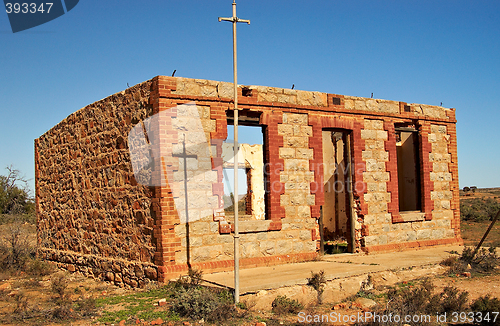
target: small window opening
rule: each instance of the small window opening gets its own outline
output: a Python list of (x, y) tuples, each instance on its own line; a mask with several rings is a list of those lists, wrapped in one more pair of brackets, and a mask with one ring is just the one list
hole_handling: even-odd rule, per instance
[(224, 198), (224, 206), (226, 218), (230, 221), (234, 216), (234, 202), (238, 199), (238, 212), (239, 218), (249, 220), (265, 220), (265, 174), (264, 169), (265, 165), (264, 150), (264, 126), (259, 124), (259, 114), (252, 112), (239, 111), (238, 126), (238, 141), (239, 145), (238, 164), (238, 189), (234, 190), (234, 170), (235, 166), (234, 153), (234, 144), (232, 139), (234, 134), (234, 120), (232, 116), (232, 110), (228, 115), (227, 121), (228, 125), (228, 137), (223, 146)]
[(410, 112), (411, 111), (411, 107), (408, 105), (404, 105), (404, 112)]
[(251, 89), (248, 87), (242, 87), (242, 96), (247, 97), (251, 97), (252, 95), (252, 89)]
[(398, 181), (399, 207), (399, 211), (421, 211), (421, 199), (420, 194), (421, 184), (420, 175), (419, 142), (419, 137), (417, 129), (412, 125), (395, 125), (397, 157)]
[(341, 99), (338, 97), (332, 97), (332, 104), (335, 105), (341, 105)]

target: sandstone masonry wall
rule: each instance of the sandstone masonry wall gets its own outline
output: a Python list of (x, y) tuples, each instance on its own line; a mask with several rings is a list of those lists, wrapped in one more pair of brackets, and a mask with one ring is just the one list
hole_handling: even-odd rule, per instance
[[(44, 258), (58, 262), (61, 267), (129, 286), (142, 286), (150, 280), (166, 281), (192, 267), (212, 271), (233, 269), (233, 223), (224, 215), (223, 202), (222, 143), (227, 137), (227, 116), (232, 114), (232, 83), (159, 76), (76, 111), (35, 141), (38, 235), (39, 252)], [(351, 136), (353, 207), (350, 207), (355, 233), (353, 251), (382, 251), (460, 242), (455, 110), (442, 107), (259, 86), (240, 86), (239, 103), (242, 114), (259, 117), (259, 124), (264, 127), (265, 195), (265, 219), (240, 221), (242, 267), (255, 266), (313, 259), (317, 255), (320, 208), (324, 203), (323, 183), (322, 130), (342, 130)], [(407, 123), (418, 127), (422, 211), (410, 214), (399, 211), (395, 125)], [(134, 178), (127, 135), (135, 126), (162, 112), (169, 112), (161, 122), (143, 127), (151, 131), (151, 146), (137, 149), (146, 159), (150, 149), (159, 155), (138, 179)], [(189, 146), (205, 140), (208, 153), (189, 152)], [(186, 131), (193, 121), (200, 121), (201, 131), (195, 135)], [(152, 181), (151, 188), (137, 182)]]
[(127, 144), (127, 136), (132, 126), (153, 113), (148, 101), (152, 81), (148, 81), (92, 104), (72, 114), (35, 141), (36, 163), (36, 198), (39, 254), (46, 259), (59, 262), (61, 266), (73, 271), (80, 271), (87, 275), (105, 279), (121, 284), (136, 286), (157, 278), (157, 269), (154, 264), (155, 242), (153, 235), (154, 221), (150, 213), (151, 197), (149, 188), (137, 184), (132, 171)]

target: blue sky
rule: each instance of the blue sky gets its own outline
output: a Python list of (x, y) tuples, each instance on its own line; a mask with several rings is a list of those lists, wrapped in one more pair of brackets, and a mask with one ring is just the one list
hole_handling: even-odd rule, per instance
[[(460, 186), (500, 187), (498, 132), (500, 83), (500, 1), (359, 1), (282, 1), (238, 0), (238, 17), (251, 20), (251, 25), (238, 24), (238, 46), (239, 84), (260, 85), (308, 90), (367, 97), (374, 93), (375, 98), (453, 107), (457, 109), (458, 147)], [(79, 4), (70, 12), (50, 22), (26, 31), (12, 34), (6, 13), (0, 13), (0, 172), (11, 163), (29, 178), (34, 178), (34, 164), (33, 141), (74, 111), (114, 93), (158, 75), (171, 75), (176, 68), (176, 76), (232, 82), (232, 48), (231, 23), (217, 21), (218, 16), (231, 17), (231, 0), (195, 1), (139, 0), (80, 0)]]

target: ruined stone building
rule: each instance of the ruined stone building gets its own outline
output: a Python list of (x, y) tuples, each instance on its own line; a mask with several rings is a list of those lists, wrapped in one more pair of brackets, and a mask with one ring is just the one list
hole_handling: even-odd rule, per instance
[[(233, 157), (232, 129), (233, 122), (232, 83), (159, 76), (87, 106), (70, 115), (35, 141), (36, 197), (39, 254), (45, 259), (57, 262), (61, 267), (121, 284), (140, 286), (151, 280), (163, 281), (185, 272), (190, 267), (211, 271), (232, 270), (233, 264), (234, 200), (240, 201), (241, 266), (245, 267), (311, 260), (318, 254), (320, 241), (346, 244), (349, 252), (371, 252), (460, 243), (456, 126), (454, 109), (419, 104), (259, 86), (239, 86), (240, 134), (249, 133), (257, 141), (240, 143), (237, 167)], [(241, 175), (239, 182), (243, 189), (231, 189), (231, 176), (235, 167)]]

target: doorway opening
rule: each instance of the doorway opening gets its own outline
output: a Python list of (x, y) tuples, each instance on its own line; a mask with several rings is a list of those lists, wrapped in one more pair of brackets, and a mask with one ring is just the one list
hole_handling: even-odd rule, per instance
[(323, 156), (323, 188), (325, 201), (322, 209), (322, 213), (320, 219), (320, 225), (324, 250), (326, 254), (353, 252), (354, 234), (354, 228), (352, 224), (352, 175), (351, 134), (348, 130), (334, 129), (322, 130)]

